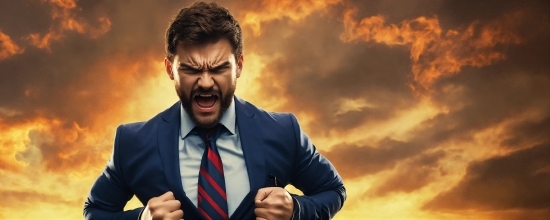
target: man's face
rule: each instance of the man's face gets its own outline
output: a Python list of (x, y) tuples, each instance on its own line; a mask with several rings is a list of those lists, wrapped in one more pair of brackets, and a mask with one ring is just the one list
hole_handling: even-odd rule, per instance
[(227, 39), (222, 39), (214, 43), (209, 43), (198, 45), (186, 45), (179, 43), (176, 50), (176, 55), (171, 63), (168, 59), (165, 59), (165, 66), (169, 76), (174, 82), (176, 91), (182, 103), (183, 107), (198, 127), (209, 128), (215, 126), (219, 121), (231, 103), (236, 86), (237, 78), (239, 78), (242, 69), (243, 57), (235, 58), (231, 45)]

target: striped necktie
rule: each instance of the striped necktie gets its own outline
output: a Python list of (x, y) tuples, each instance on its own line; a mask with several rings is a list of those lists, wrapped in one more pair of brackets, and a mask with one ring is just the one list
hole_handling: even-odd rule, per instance
[(201, 161), (198, 182), (198, 209), (200, 214), (206, 219), (211, 219), (215, 220), (220, 219), (228, 219), (228, 212), (226, 192), (223, 166), (216, 144), (216, 140), (219, 136), (221, 125), (219, 124), (213, 128), (208, 130), (199, 128), (196, 128), (199, 134), (206, 144), (206, 148)]

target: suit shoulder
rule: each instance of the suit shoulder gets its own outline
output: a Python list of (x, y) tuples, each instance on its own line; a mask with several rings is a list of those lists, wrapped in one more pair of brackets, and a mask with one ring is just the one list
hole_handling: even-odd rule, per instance
[(137, 132), (141, 130), (146, 129), (150, 127), (154, 124), (159, 120), (163, 120), (160, 118), (160, 114), (146, 121), (131, 122), (122, 124), (119, 127), (119, 129), (124, 129), (124, 131), (129, 132)]
[(160, 121), (171, 120), (175, 120), (175, 118), (179, 112), (179, 110), (176, 104), (169, 108), (159, 113), (146, 121), (133, 122), (121, 124), (117, 130), (117, 135), (130, 138), (141, 138), (149, 136), (154, 134), (154, 132)]
[(121, 124), (118, 129), (124, 129), (125, 131), (132, 132), (137, 132), (141, 130), (147, 130), (153, 128), (159, 121), (167, 119), (172, 120), (176, 115), (177, 117), (176, 113), (179, 113), (179, 109), (177, 108), (178, 102), (171, 107), (159, 113), (153, 117), (145, 121), (133, 122)]
[(138, 130), (143, 127), (143, 125), (147, 122), (145, 121), (142, 121), (138, 122), (133, 122), (121, 124), (120, 125), (119, 127), (125, 129), (125, 130), (129, 130), (133, 131)]
[(264, 123), (274, 123), (287, 126), (291, 124), (293, 122), (291, 121), (296, 121), (296, 118), (293, 113), (287, 112), (277, 112), (267, 111), (252, 104), (246, 101), (243, 101), (244, 106), (250, 114), (254, 115), (254, 117), (258, 119)]

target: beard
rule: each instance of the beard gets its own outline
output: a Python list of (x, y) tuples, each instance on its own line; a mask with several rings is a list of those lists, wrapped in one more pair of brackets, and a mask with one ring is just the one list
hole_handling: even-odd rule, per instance
[[(221, 91), (216, 89), (206, 90), (198, 88), (192, 90), (190, 95), (186, 96), (179, 86), (176, 86), (176, 91), (182, 103), (182, 106), (196, 126), (203, 128), (210, 128), (216, 126), (222, 118), (224, 112), (228, 109), (230, 105), (233, 100), (234, 93), (236, 88), (236, 82), (230, 86), (228, 92), (222, 96)], [(218, 114), (214, 120), (204, 121), (200, 121), (197, 116), (193, 111), (192, 104), (195, 100), (194, 101), (194, 97), (199, 94), (213, 94), (220, 98), (215, 101), (220, 101), (220, 110)]]

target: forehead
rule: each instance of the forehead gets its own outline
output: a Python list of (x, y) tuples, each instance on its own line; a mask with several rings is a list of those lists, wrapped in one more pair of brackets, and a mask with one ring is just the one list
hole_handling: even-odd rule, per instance
[(226, 61), (231, 58), (234, 58), (235, 56), (231, 45), (227, 39), (221, 39), (215, 42), (210, 42), (199, 44), (190, 44), (178, 43), (176, 50), (176, 58), (182, 62), (198, 63), (209, 62), (219, 62)]

